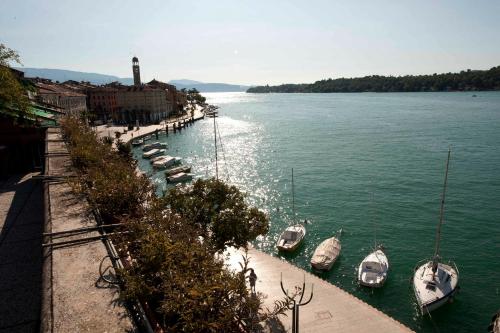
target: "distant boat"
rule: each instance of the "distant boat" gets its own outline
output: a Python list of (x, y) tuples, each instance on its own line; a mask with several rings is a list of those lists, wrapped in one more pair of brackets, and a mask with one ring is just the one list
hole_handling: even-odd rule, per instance
[(153, 149), (144, 153), (143, 154), (143, 158), (145, 158), (149, 159), (156, 156), (164, 154), (166, 150), (164, 149)]
[(143, 137), (143, 140), (144, 142), (152, 139), (152, 136), (151, 135), (147, 135)]
[(132, 141), (132, 146), (139, 146), (143, 144), (144, 142), (144, 140), (142, 139), (136, 139)]
[(185, 173), (181, 172), (169, 177), (167, 177), (167, 182), (170, 183), (176, 183), (180, 182), (191, 181), (193, 177), (194, 176), (190, 173)]
[[(306, 230), (304, 225), (299, 223), (288, 227), (283, 231), (278, 240), (277, 245), (278, 250), (283, 251), (291, 252), (298, 248), (304, 238), (306, 234)], [(294, 186), (293, 167), (292, 170), (292, 213), (295, 221), (294, 191)]]
[(145, 145), (142, 150), (145, 152), (156, 148), (157, 149), (165, 149), (167, 148), (167, 144), (166, 143), (154, 142), (153, 143)]
[(428, 313), (438, 308), (451, 300), (458, 290), (458, 269), (454, 263), (446, 264), (442, 263), (439, 254), (441, 227), (443, 222), (445, 197), (447, 182), (448, 170), (451, 151), (449, 149), (447, 158), (445, 177), (442, 196), (439, 221), (436, 234), (436, 243), (434, 256), (432, 260), (427, 262), (416, 269), (413, 279), (413, 286), (418, 305), (422, 314)]
[(188, 173), (191, 171), (191, 167), (189, 166), (180, 166), (178, 167), (177, 167), (170, 169), (165, 172), (166, 177), (169, 177), (181, 172)]
[(381, 247), (380, 247), (365, 257), (359, 266), (358, 271), (358, 280), (360, 284), (369, 287), (382, 287), (387, 279), (389, 267), (389, 263), (387, 258)]
[[(332, 237), (323, 241), (315, 250), (310, 262), (313, 268), (319, 270), (326, 271), (330, 270), (340, 254), (341, 248), (341, 243), (339, 239), (341, 237)], [(342, 233), (342, 229), (339, 231), (339, 235)]]

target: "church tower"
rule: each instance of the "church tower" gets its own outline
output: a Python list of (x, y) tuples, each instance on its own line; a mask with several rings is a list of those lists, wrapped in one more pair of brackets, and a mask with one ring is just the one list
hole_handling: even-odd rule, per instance
[(132, 59), (132, 64), (134, 84), (135, 86), (139, 86), (141, 85), (140, 74), (139, 63), (138, 58), (134, 56)]

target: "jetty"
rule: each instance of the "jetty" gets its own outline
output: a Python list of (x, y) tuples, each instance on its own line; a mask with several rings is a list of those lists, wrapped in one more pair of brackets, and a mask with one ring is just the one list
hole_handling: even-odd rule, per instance
[[(248, 254), (249, 262), (248, 267), (253, 268), (257, 276), (256, 291), (265, 294), (264, 306), (272, 310), (274, 301), (284, 299), (284, 295), (279, 284), (282, 278), (285, 288), (292, 290), (296, 286), (301, 287), (305, 277), (306, 286), (305, 299), (307, 299), (311, 288), (311, 284), (314, 284), (314, 293), (311, 302), (305, 306), (300, 308), (300, 318), (299, 325), (301, 333), (323, 333), (340, 332), (347, 333), (370, 332), (391, 333), (414, 332), (401, 323), (336, 286), (283, 260), (249, 247)], [(234, 248), (228, 251), (230, 258), (227, 262), (230, 269), (240, 271), (241, 267), (239, 263), (243, 261), (244, 250)], [(280, 320), (283, 324), (287, 332), (291, 332), (291, 310), (287, 310), (287, 316), (280, 316)]]

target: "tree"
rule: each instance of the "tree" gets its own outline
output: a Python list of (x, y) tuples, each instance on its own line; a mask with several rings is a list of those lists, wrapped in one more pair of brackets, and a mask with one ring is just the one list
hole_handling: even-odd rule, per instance
[(17, 52), (7, 47), (3, 44), (0, 44), (0, 108), (8, 110), (9, 112), (22, 118), (24, 118), (30, 114), (28, 98), (26, 94), (26, 89), (23, 85), (13, 73), (9, 65), (12, 61), (21, 64), (19, 56)]
[(253, 207), (249, 207), (245, 202), (245, 196), (234, 186), (228, 185), (221, 181), (213, 179), (206, 180), (199, 179), (189, 188), (176, 188), (170, 191), (167, 196), (163, 198), (165, 205), (170, 209), (172, 213), (177, 214), (200, 231), (201, 235), (211, 246), (215, 252), (222, 251), (228, 246), (247, 247), (247, 242), (267, 233), (269, 226), (269, 219), (264, 213)]

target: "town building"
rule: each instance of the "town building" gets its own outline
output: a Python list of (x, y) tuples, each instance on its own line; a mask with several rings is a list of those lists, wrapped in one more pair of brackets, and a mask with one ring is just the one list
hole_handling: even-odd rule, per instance
[(40, 79), (32, 79), (37, 89), (36, 97), (39, 102), (58, 107), (63, 109), (68, 114), (78, 116), (87, 112), (87, 95), (69, 88), (63, 85), (51, 82), (50, 80)]

